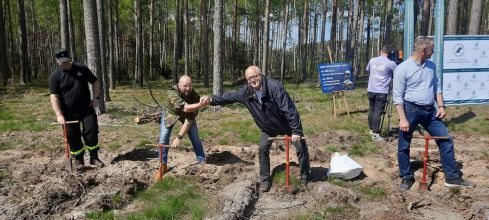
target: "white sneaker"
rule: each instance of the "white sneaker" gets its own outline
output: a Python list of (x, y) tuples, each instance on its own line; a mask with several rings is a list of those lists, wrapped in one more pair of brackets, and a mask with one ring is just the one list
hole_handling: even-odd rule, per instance
[(372, 140), (375, 141), (385, 141), (385, 139), (380, 136), (381, 135), (377, 133), (373, 133), (371, 136)]

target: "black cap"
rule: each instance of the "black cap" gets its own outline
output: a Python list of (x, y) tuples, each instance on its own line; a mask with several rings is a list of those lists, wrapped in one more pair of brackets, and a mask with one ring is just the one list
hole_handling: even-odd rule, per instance
[(64, 62), (71, 60), (70, 54), (69, 53), (66, 49), (62, 48), (61, 49), (57, 49), (55, 52), (55, 57), (57, 61)]

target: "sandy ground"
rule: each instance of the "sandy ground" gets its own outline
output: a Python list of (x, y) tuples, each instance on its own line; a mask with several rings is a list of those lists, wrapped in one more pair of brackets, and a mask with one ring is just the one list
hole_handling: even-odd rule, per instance
[[(327, 145), (340, 146), (344, 151), (357, 142), (358, 134), (345, 131), (333, 131), (311, 135), (307, 138), (311, 159), (312, 181), (308, 184), (307, 189), (300, 188), (293, 194), (284, 193), (282, 187), (273, 185), (271, 191), (266, 193), (258, 192), (258, 168), (257, 145), (247, 146), (205, 146), (207, 157), (207, 164), (201, 165), (195, 164), (195, 154), (191, 151), (180, 149), (170, 151), (169, 163), (171, 170), (166, 176), (196, 179), (209, 197), (211, 211), (208, 217), (218, 215), (223, 208), (223, 190), (231, 184), (243, 182), (251, 183), (251, 199), (244, 212), (233, 216), (243, 219), (268, 219), (291, 218), (296, 215), (316, 212), (318, 218), (332, 218), (319, 210), (323, 207), (347, 207), (354, 211), (343, 213), (335, 218), (361, 219), (489, 219), (489, 138), (473, 135), (454, 133), (457, 159), (464, 173), (464, 177), (476, 183), (477, 187), (472, 189), (450, 190), (443, 186), (444, 175), (442, 171), (436, 146), (432, 143), (430, 147), (429, 179), (431, 183), (430, 191), (418, 191), (418, 182), (410, 190), (403, 193), (398, 190), (399, 183), (396, 152), (397, 141), (376, 143), (380, 153), (352, 158), (365, 168), (361, 176), (346, 183), (352, 187), (342, 187), (327, 180), (326, 175), (331, 155), (326, 149)], [(0, 156), (0, 170), (6, 174), (0, 180), (0, 219), (63, 218), (83, 218), (84, 212), (88, 211), (113, 209), (120, 213), (138, 210), (139, 205), (129, 202), (129, 198), (154, 183), (154, 175), (158, 167), (158, 154), (156, 149), (125, 146), (113, 152), (101, 151), (101, 159), (106, 162), (106, 167), (99, 169), (88, 167), (82, 172), (68, 173), (63, 169), (64, 155), (63, 149), (53, 150), (40, 149), (27, 145), (4, 151)], [(1, 142), (16, 137), (42, 142), (44, 138), (57, 135), (59, 131), (39, 132), (11, 132), (0, 135)], [(284, 170), (284, 153), (275, 144), (271, 151), (272, 170)], [(413, 140), (411, 154), (415, 164), (420, 164), (424, 140)], [(370, 197), (359, 190), (370, 187), (383, 188), (384, 196)], [(123, 202), (115, 204), (111, 199), (115, 194), (123, 197)], [(293, 162), (291, 169), (293, 175), (298, 175), (298, 166)], [(297, 162), (295, 152), (292, 147), (290, 160)], [(420, 166), (415, 166), (417, 177), (421, 172)]]

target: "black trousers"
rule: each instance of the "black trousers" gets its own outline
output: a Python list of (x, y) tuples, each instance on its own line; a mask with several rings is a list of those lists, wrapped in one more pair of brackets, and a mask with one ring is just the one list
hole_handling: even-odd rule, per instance
[[(259, 149), (259, 160), (260, 178), (262, 182), (266, 181), (271, 182), (270, 171), (270, 159), (269, 154), (270, 150), (273, 140), (267, 140), (267, 138), (271, 136), (264, 132), (261, 132), (260, 142)], [(301, 172), (301, 179), (305, 179), (309, 178), (310, 171), (310, 167), (309, 154), (307, 146), (305, 140), (301, 140), (300, 142), (291, 142), (296, 149), (296, 151)]]
[[(68, 141), (70, 148), (70, 152), (77, 152), (83, 148), (82, 137), (85, 145), (92, 147), (98, 145), (98, 136), (99, 130), (96, 113), (92, 111), (85, 115), (71, 114), (69, 112), (64, 115), (66, 121), (70, 121), (77, 120), (81, 122), (79, 124), (67, 124), (67, 131)], [(81, 126), (83, 130), (80, 129), (80, 124)]]
[(371, 130), (375, 133), (379, 133), (382, 114), (384, 114), (385, 106), (387, 102), (387, 98), (388, 94), (378, 93), (368, 92), (369, 106), (368, 123), (370, 131)]

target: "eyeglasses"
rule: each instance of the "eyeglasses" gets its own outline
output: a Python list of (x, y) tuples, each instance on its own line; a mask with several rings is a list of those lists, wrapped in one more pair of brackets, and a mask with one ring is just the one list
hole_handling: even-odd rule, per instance
[(250, 82), (255, 79), (260, 79), (261, 78), (261, 74), (256, 74), (249, 77), (246, 77), (246, 79), (249, 83)]

